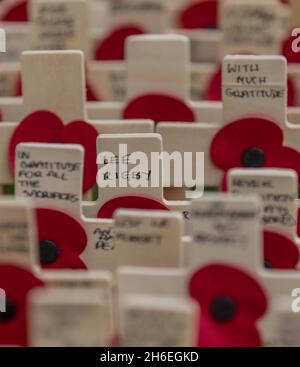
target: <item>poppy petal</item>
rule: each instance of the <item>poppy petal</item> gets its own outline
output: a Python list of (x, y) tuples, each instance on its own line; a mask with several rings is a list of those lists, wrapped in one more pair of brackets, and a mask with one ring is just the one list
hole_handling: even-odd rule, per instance
[(180, 15), (179, 20), (179, 28), (188, 29), (213, 28), (217, 28), (217, 19), (218, 5), (217, 0), (201, 0), (197, 2), (190, 5), (183, 10)]
[(15, 88), (14, 96), (17, 97), (21, 97), (22, 95), (22, 86), (21, 75), (18, 75)]
[(83, 192), (86, 192), (94, 187), (96, 183), (97, 168), (96, 159), (97, 155), (96, 142), (98, 134), (97, 130), (91, 125), (83, 121), (74, 121), (65, 126), (61, 134), (61, 142), (69, 144), (79, 144), (83, 146), (85, 150), (84, 159), (84, 171), (83, 188)]
[(72, 269), (87, 269), (86, 265), (85, 264), (78, 255), (70, 253), (67, 253), (65, 258), (65, 262), (63, 265), (61, 262), (61, 267), (59, 268), (65, 268), (67, 264), (72, 264)]
[(28, 21), (27, 4), (27, 0), (22, 0), (10, 7), (7, 11), (2, 17), (2, 21), (10, 22), (26, 22)]
[(135, 35), (141, 35), (146, 33), (144, 29), (139, 26), (130, 24), (128, 25), (119, 27), (115, 29), (106, 37), (100, 43), (96, 50), (95, 55), (95, 60), (124, 60), (125, 56), (125, 42), (127, 37)]
[(300, 61), (300, 56), (299, 52), (294, 52), (293, 49), (292, 44), (296, 38), (292, 36), (285, 39), (282, 45), (282, 52), (283, 56), (285, 56), (289, 64), (290, 63), (299, 63)]
[(100, 97), (99, 99), (95, 92), (91, 84), (87, 80), (86, 89), (86, 93), (87, 93), (86, 97), (87, 101), (100, 101)]
[(162, 94), (147, 94), (138, 97), (130, 101), (125, 109), (123, 113), (123, 119), (150, 119), (156, 122), (164, 121), (167, 122), (195, 122), (196, 119), (193, 111), (185, 102), (180, 99), (176, 97)]
[(283, 142), (283, 132), (279, 126), (274, 122), (271, 119), (253, 116), (249, 116), (235, 121), (222, 128), (215, 136), (211, 144), (210, 154), (212, 160), (216, 166), (225, 171), (229, 170), (230, 168), (241, 167), (243, 166), (242, 159), (243, 154), (247, 148), (256, 147), (262, 149), (267, 157), (272, 154), (271, 153), (275, 145), (281, 146)]
[(295, 243), (288, 237), (282, 234), (275, 232), (264, 230), (264, 259), (266, 263), (270, 265), (274, 269), (295, 269), (299, 261), (299, 250)]
[(38, 229), (38, 237), (39, 241), (49, 241), (55, 244), (59, 251), (58, 259), (51, 264), (44, 265), (43, 268), (52, 269), (86, 269), (86, 267), (79, 257), (86, 247), (87, 241), (87, 236), (85, 231), (81, 224), (76, 219), (65, 213), (55, 210), (43, 208), (39, 208), (36, 210)]
[(278, 149), (275, 145), (274, 147), (271, 154), (267, 155), (266, 160), (266, 166), (273, 168), (281, 168), (292, 169), (297, 172), (298, 176), (298, 181), (300, 185), (300, 156), (299, 152), (292, 148), (286, 147), (278, 147)]
[[(209, 346), (223, 346), (228, 345), (232, 346), (247, 345), (257, 345), (260, 340), (255, 324), (257, 320), (263, 316), (267, 308), (267, 299), (263, 289), (254, 278), (243, 270), (232, 266), (221, 264), (212, 264), (198, 270), (192, 276), (189, 285), (190, 295), (200, 304), (201, 310), (201, 316), (199, 322), (199, 344)], [(225, 322), (216, 319), (212, 312), (212, 307), (217, 299), (229, 299), (234, 308), (230, 319)]]
[(27, 324), (26, 320), (27, 316), (27, 295), (33, 288), (45, 286), (43, 282), (37, 278), (29, 271), (22, 268), (6, 264), (0, 264), (0, 288), (5, 290), (6, 296), (6, 301), (9, 300), (10, 304), (7, 306), (11, 309), (6, 311), (9, 315), (9, 319), (3, 319), (1, 316), (0, 323), (0, 345), (9, 345), (26, 346), (28, 345), (27, 334)]
[(134, 195), (128, 196), (119, 196), (112, 199), (103, 204), (98, 212), (97, 217), (100, 218), (110, 219), (114, 217), (114, 212), (118, 209), (122, 209), (159, 210), (164, 210), (169, 211), (168, 207), (163, 203), (155, 199), (149, 197)]
[(60, 135), (63, 128), (63, 124), (59, 118), (54, 114), (48, 111), (37, 111), (32, 113), (25, 118), (20, 123), (16, 128), (11, 139), (9, 149), (9, 153), (10, 167), (12, 172), (14, 172), (15, 158), (15, 153), (16, 147), (19, 143), (28, 142), (49, 143), (56, 142), (60, 142)]
[(223, 67), (219, 66), (216, 72), (212, 75), (208, 84), (208, 86), (205, 93), (204, 99), (208, 101), (222, 101), (222, 68)]
[(198, 346), (205, 347), (257, 347), (261, 346), (262, 341), (258, 331), (254, 324), (250, 322), (244, 324), (242, 323), (233, 323), (226, 325), (220, 325), (220, 327), (212, 320), (209, 314), (202, 313), (200, 323), (199, 325), (200, 331), (198, 338)]

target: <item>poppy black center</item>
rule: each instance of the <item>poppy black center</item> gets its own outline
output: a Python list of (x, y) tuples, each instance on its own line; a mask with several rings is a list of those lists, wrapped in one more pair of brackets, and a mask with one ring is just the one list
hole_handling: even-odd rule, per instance
[(235, 302), (232, 298), (225, 296), (219, 296), (221, 297), (216, 297), (213, 301), (211, 305), (210, 311), (212, 316), (215, 321), (222, 322), (227, 322), (231, 321), (234, 317), (236, 313), (237, 309)]
[(263, 150), (257, 147), (250, 147), (245, 150), (242, 156), (242, 163), (244, 167), (251, 168), (259, 168), (264, 166), (265, 162), (265, 154)]
[(0, 312), (0, 323), (4, 323), (12, 321), (15, 316), (17, 311), (17, 307), (15, 303), (15, 302), (8, 298), (6, 298), (5, 303), (5, 312)]
[(54, 263), (58, 259), (60, 252), (60, 251), (57, 245), (52, 241), (47, 240), (43, 240), (39, 242), (40, 259), (40, 263), (43, 265), (49, 265)]
[(270, 261), (266, 260), (264, 262), (264, 267), (267, 269), (273, 269), (272, 263)]

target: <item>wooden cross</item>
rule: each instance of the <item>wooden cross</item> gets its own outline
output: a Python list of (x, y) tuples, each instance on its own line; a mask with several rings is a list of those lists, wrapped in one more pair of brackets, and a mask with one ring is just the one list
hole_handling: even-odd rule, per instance
[[(41, 110), (46, 110), (56, 114), (62, 121), (64, 125), (68, 125), (71, 121), (85, 120), (86, 116), (84, 88), (85, 90), (83, 54), (79, 51), (35, 51), (33, 52), (27, 52), (22, 55), (22, 67), (23, 85), (24, 103), (22, 106), (22, 115), (27, 116), (32, 113)], [(106, 133), (139, 132), (149, 132), (153, 131), (153, 123), (147, 119), (142, 121), (129, 121), (125, 123), (118, 121), (114, 123), (107, 121), (100, 122), (96, 121), (90, 122), (98, 132), (102, 131)], [(0, 129), (1, 153), (4, 157), (8, 156), (10, 141), (18, 124), (14, 123), (2, 123)], [(0, 181), (1, 185), (14, 182), (8, 165), (8, 159), (5, 159), (0, 174)]]
[[(278, 125), (284, 135), (284, 147), (292, 148), (297, 151), (299, 145), (297, 141), (298, 133), (298, 125), (287, 122), (286, 111), (286, 60), (279, 56), (229, 56), (224, 59), (223, 66), (223, 124), (181, 124), (159, 123), (156, 131), (162, 135), (165, 150), (170, 152), (176, 149), (181, 152), (188, 151), (202, 151), (205, 155), (205, 182), (207, 186), (216, 186), (221, 185), (225, 170), (218, 168), (211, 157), (212, 143), (217, 134), (232, 122), (253, 115), (255, 120), (257, 116), (266, 117), (272, 119), (275, 130)], [(246, 152), (247, 144), (247, 137), (245, 137), (245, 152), (236, 152), (236, 162), (235, 166), (242, 167), (247, 163), (247, 167), (254, 163), (242, 161), (242, 154)], [(276, 164), (275, 158), (274, 168), (280, 167), (280, 163)], [(229, 149), (235, 149), (233, 141)], [(226, 159), (226, 152), (222, 152), (223, 156)], [(236, 132), (238, 139), (240, 129)]]
[(182, 267), (184, 263), (184, 250), (182, 238), (183, 236), (183, 223), (182, 216), (178, 213), (161, 212), (157, 211), (151, 213), (151, 211), (130, 211), (120, 210), (115, 214), (114, 237), (115, 255), (116, 267), (125, 266), (154, 267), (171, 268)]
[(5, 299), (1, 301), (1, 306), (5, 306), (1, 311), (0, 345), (5, 345), (28, 346), (27, 312), (27, 299), (28, 293), (37, 287), (43, 287), (44, 283), (35, 271), (34, 265), (36, 254), (33, 250), (36, 241), (35, 230), (35, 221), (33, 207), (27, 200), (22, 200), (2, 199), (0, 203), (0, 226), (1, 230), (0, 239), (0, 288), (4, 294)]
[[(197, 308), (195, 304), (189, 300), (185, 300), (181, 298), (149, 296), (132, 296), (123, 297), (121, 304), (120, 315), (120, 342), (121, 346), (125, 347), (144, 346), (142, 347), (193, 346), (195, 342), (195, 321), (197, 317)], [(178, 331), (173, 333), (174, 328)]]
[(234, 169), (229, 172), (228, 181), (228, 187), (229, 191), (240, 194), (253, 193), (258, 194), (261, 198), (264, 206), (262, 215), (263, 217), (263, 225), (270, 230), (277, 230), (289, 234), (294, 240), (297, 236), (297, 204), (296, 200), (298, 197), (298, 178), (295, 172), (290, 170), (261, 169), (257, 170), (251, 169)]
[(42, 346), (72, 347), (81, 346), (93, 346), (95, 347), (108, 346), (111, 342), (113, 335), (113, 324), (112, 305), (104, 292), (99, 292), (99, 289), (73, 289), (60, 287), (36, 291), (29, 295), (29, 303), (30, 311), (29, 315), (30, 345), (35, 347)]

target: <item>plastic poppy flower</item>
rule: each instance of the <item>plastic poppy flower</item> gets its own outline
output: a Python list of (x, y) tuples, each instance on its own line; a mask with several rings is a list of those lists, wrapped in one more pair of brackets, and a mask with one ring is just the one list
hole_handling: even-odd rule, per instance
[(10, 141), (9, 152), (10, 167), (13, 173), (14, 172), (15, 162), (15, 151), (18, 144), (23, 142), (54, 143), (79, 144), (83, 146), (85, 150), (84, 159), (84, 168), (83, 191), (86, 192), (94, 186), (96, 182), (97, 169), (96, 160), (96, 141), (98, 133), (94, 127), (84, 121), (74, 121), (65, 126), (58, 116), (51, 112), (47, 111), (37, 111), (24, 118), (16, 128)]
[(218, 131), (211, 144), (210, 151), (211, 158), (216, 166), (225, 172), (224, 183), (227, 171), (233, 168), (261, 168), (265, 167), (272, 168), (286, 168), (295, 170), (298, 174), (298, 178), (300, 183), (300, 156), (299, 152), (291, 148), (283, 146), (284, 138), (283, 130), (272, 120), (268, 118), (251, 116), (239, 119), (227, 125)]
[[(208, 101), (222, 101), (222, 68), (220, 65), (217, 70), (212, 76), (208, 84), (208, 86), (205, 92), (204, 99)], [(296, 106), (297, 104), (297, 93), (295, 84), (292, 78), (288, 77), (287, 81), (288, 97), (288, 105), (289, 107)]]
[(257, 281), (244, 271), (236, 267), (219, 264), (213, 264), (196, 271), (192, 276), (189, 285), (189, 291), (191, 296), (200, 304), (201, 310), (201, 315), (199, 320), (198, 339), (197, 345), (203, 347), (254, 347), (261, 346), (261, 339), (256, 326), (257, 321), (263, 316), (267, 308), (267, 300), (264, 291)]
[(45, 269), (87, 269), (84, 263), (79, 257), (86, 247), (87, 241), (87, 236), (85, 230), (79, 222), (71, 216), (60, 211), (42, 208), (38, 208), (36, 211), (37, 219), (40, 259), (41, 266)]
[(20, 267), (7, 264), (0, 264), (0, 288), (5, 291), (5, 298), (6, 312), (0, 312), (0, 345), (19, 346), (27, 346), (28, 342), (27, 329), (27, 296), (30, 291), (35, 288), (44, 286), (44, 283), (27, 270)]
[(3, 15), (1, 20), (7, 22), (27, 22), (28, 20), (28, 16), (27, 7), (28, 1), (26, 0), (20, 0), (12, 3), (12, 4), (6, 11)]
[(283, 234), (271, 231), (264, 230), (264, 264), (266, 268), (273, 269), (296, 269), (299, 262), (299, 250), (297, 245), (287, 236)]
[(218, 0), (199, 0), (201, 1), (194, 2), (186, 7), (180, 12), (178, 21), (179, 23), (179, 28), (188, 29), (211, 28), (217, 28), (218, 8)]
[(219, 66), (216, 72), (212, 74), (212, 75), (209, 81), (208, 86), (205, 92), (204, 99), (208, 101), (222, 101), (222, 66)]
[(164, 210), (169, 211), (168, 207), (163, 203), (156, 199), (144, 196), (134, 195), (127, 196), (119, 196), (112, 199), (103, 204), (99, 210), (97, 216), (98, 218), (109, 219), (113, 218), (114, 214), (117, 209), (125, 209), (148, 210)]
[(97, 101), (101, 101), (101, 99), (97, 94), (93, 87), (92, 86), (88, 81), (86, 84), (86, 99), (88, 102)]
[(150, 119), (156, 122), (164, 121), (167, 122), (195, 122), (196, 118), (193, 111), (185, 102), (180, 99), (176, 97), (163, 94), (158, 94), (153, 93), (139, 96), (130, 101), (123, 112), (123, 119)]
[[(283, 41), (282, 48), (282, 55), (285, 56), (289, 64), (290, 63), (299, 63), (300, 61), (300, 57), (299, 52), (294, 52), (293, 47), (293, 43), (298, 37), (298, 33), (297, 35), (288, 37)], [(298, 41), (296, 45), (299, 46), (299, 42)]]
[(125, 42), (127, 37), (135, 35), (141, 35), (147, 33), (143, 28), (138, 25), (132, 24), (127, 24), (117, 28), (113, 29), (104, 39), (100, 41), (99, 45), (96, 49), (95, 54), (95, 60), (125, 60)]

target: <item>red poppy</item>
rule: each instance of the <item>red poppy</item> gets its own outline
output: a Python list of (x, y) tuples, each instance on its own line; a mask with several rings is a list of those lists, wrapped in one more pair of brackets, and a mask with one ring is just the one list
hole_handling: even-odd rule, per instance
[(86, 269), (85, 265), (79, 257), (86, 247), (87, 241), (87, 236), (85, 230), (79, 222), (71, 216), (60, 211), (49, 209), (39, 208), (36, 210), (37, 216), (38, 234), (40, 254), (40, 260), (41, 264), (44, 269)]
[[(296, 40), (298, 36), (289, 36), (283, 41), (282, 48), (282, 52), (283, 56), (285, 56), (289, 64), (290, 63), (299, 63), (300, 61), (300, 57), (299, 52), (294, 52), (292, 45), (294, 41), (295, 40)], [(299, 43), (298, 41), (298, 45), (299, 47)]]
[(86, 99), (88, 102), (97, 101), (101, 101), (101, 98), (99, 97), (94, 89), (91, 84), (87, 80), (86, 87)]
[(158, 94), (153, 93), (151, 94), (146, 94), (133, 99), (129, 102), (127, 106), (123, 112), (123, 119), (150, 119), (156, 122), (164, 121), (167, 122), (195, 122), (196, 118), (193, 111), (185, 102), (180, 99), (176, 97), (157, 93)]
[(23, 95), (22, 88), (22, 84), (21, 77), (22, 76), (18, 75), (17, 80), (15, 86), (14, 96), (17, 97), (21, 97)]
[[(89, 101), (100, 101), (100, 99), (96, 94), (93, 88), (89, 82), (87, 82), (86, 85), (86, 100)], [(18, 97), (23, 95), (22, 90), (22, 83), (21, 78), (22, 77), (18, 76), (15, 89), (14, 96)]]
[(59, 117), (53, 113), (48, 111), (39, 111), (32, 113), (22, 120), (20, 124), (16, 128), (10, 142), (9, 153), (10, 165), (12, 172), (14, 172), (15, 160), (15, 151), (17, 144), (24, 142), (54, 143), (79, 144), (83, 146), (85, 150), (84, 165), (84, 170), (83, 191), (86, 192), (94, 186), (96, 181), (97, 168), (96, 161), (96, 141), (98, 134), (95, 128), (84, 121), (74, 121), (65, 126), (63, 124)]
[(296, 244), (286, 235), (270, 231), (264, 230), (264, 259), (266, 268), (275, 269), (296, 269), (299, 262), (299, 250)]
[(205, 93), (204, 99), (208, 101), (222, 101), (222, 66), (219, 66), (216, 72), (212, 74), (207, 89)]
[(218, 8), (218, 4), (217, 0), (199, 0), (198, 2), (190, 4), (181, 11), (179, 15), (179, 28), (188, 29), (211, 28), (217, 28)]
[(20, 0), (20, 1), (13, 3), (13, 5), (9, 7), (4, 15), (3, 15), (1, 20), (7, 22), (11, 21), (12, 22), (24, 22), (28, 21), (27, 2), (28, 4), (27, 0)]
[(190, 295), (200, 304), (201, 310), (201, 316), (199, 322), (198, 342), (197, 345), (203, 347), (255, 347), (261, 345), (261, 339), (258, 331), (256, 327), (256, 322), (265, 314), (267, 307), (267, 299), (263, 290), (256, 280), (244, 271), (236, 267), (220, 264), (212, 264), (200, 269), (194, 273), (190, 281), (189, 286)]
[(99, 45), (96, 49), (95, 54), (95, 60), (125, 60), (125, 42), (127, 37), (135, 35), (141, 35), (147, 33), (143, 28), (138, 25), (132, 24), (127, 24), (112, 30), (104, 39), (100, 41)]
[(19, 346), (27, 346), (28, 342), (27, 329), (27, 297), (29, 292), (34, 288), (44, 286), (44, 283), (30, 272), (20, 267), (6, 264), (0, 264), (0, 288), (5, 291), (6, 305), (6, 312), (0, 312), (0, 345)]
[(275, 122), (268, 118), (251, 116), (239, 119), (227, 125), (218, 131), (211, 144), (210, 151), (211, 158), (216, 166), (224, 171), (226, 176), (227, 171), (233, 168), (260, 168), (264, 167), (275, 168), (285, 168), (294, 169), (298, 174), (298, 178), (300, 183), (300, 154), (295, 150), (291, 148), (283, 146), (284, 136), (282, 130)]
[[(217, 70), (212, 76), (208, 84), (208, 86), (205, 93), (204, 99), (208, 101), (222, 101), (222, 66), (219, 66)], [(288, 77), (287, 81), (288, 97), (288, 105), (289, 107), (296, 106), (297, 104), (297, 92), (295, 84), (292, 78)]]
[(169, 211), (168, 207), (163, 203), (156, 199), (144, 196), (136, 195), (130, 195), (128, 196), (119, 196), (112, 199), (103, 204), (99, 210), (97, 216), (98, 218), (102, 218), (109, 219), (113, 218), (114, 214), (117, 209), (124, 209), (157, 210), (164, 210)]

